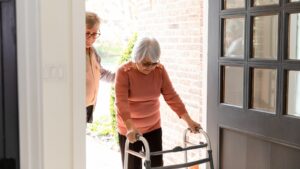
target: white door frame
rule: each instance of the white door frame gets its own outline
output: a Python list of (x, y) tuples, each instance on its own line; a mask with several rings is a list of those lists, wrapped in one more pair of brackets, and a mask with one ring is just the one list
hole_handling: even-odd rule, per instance
[[(54, 168), (58, 169), (62, 166), (71, 166), (63, 169), (85, 169), (85, 118), (84, 109), (85, 89), (85, 85), (84, 58), (84, 32), (85, 28), (84, 13), (84, 1), (80, 0), (69, 0), (63, 4), (71, 5), (68, 10), (64, 11), (55, 9), (55, 5), (58, 4), (58, 0), (51, 0), (55, 2), (52, 10), (42, 11), (41, 9), (46, 1), (34, 0), (16, 0), (17, 34), (18, 83), (19, 105), (19, 122), (20, 144), (20, 163), (21, 169), (47, 169)], [(56, 159), (49, 159), (47, 157), (54, 157), (45, 150), (51, 141), (47, 136), (51, 130), (44, 124), (52, 122), (43, 117), (49, 116), (48, 111), (44, 111), (45, 104), (44, 100), (45, 98), (43, 86), (45, 79), (45, 60), (42, 60), (44, 51), (48, 51), (41, 43), (46, 40), (41, 36), (45, 28), (50, 26), (41, 25), (42, 21), (41, 19), (48, 15), (57, 14), (58, 12), (62, 16), (71, 16), (71, 21), (67, 21), (71, 26), (70, 34), (59, 38), (66, 38), (70, 43), (68, 49), (72, 55), (66, 56), (70, 62), (62, 62), (61, 64), (69, 69), (62, 72), (71, 81), (67, 81), (70, 86), (70, 99), (65, 101), (71, 104), (70, 112), (66, 112), (69, 116), (70, 122), (65, 124), (71, 124), (71, 126), (58, 126), (61, 128), (67, 127), (71, 128), (69, 136), (58, 136), (58, 138), (49, 138), (55, 140), (59, 139), (64, 140), (64, 137), (72, 137), (66, 139), (71, 141), (65, 146), (69, 146), (71, 151), (63, 153), (70, 155), (67, 158), (72, 160), (66, 160), (67, 165), (61, 164), (57, 164), (49, 165), (49, 161), (56, 161)], [(59, 154), (59, 150), (57, 150), (57, 158), (62, 158)], [(47, 32), (51, 34), (56, 35), (56, 32)], [(60, 159), (59, 161), (65, 161)]]

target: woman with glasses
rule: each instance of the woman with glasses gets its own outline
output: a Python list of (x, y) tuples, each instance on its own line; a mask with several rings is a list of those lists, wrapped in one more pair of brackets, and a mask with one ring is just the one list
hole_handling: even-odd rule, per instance
[[(126, 138), (131, 142), (130, 149), (134, 150), (138, 152), (142, 149), (142, 142), (136, 142), (136, 135), (139, 134), (146, 138), (149, 144), (151, 153), (152, 151), (162, 151), (162, 135), (159, 98), (161, 94), (167, 103), (177, 115), (185, 121), (192, 132), (197, 132), (201, 127), (201, 125), (191, 119), (182, 101), (174, 89), (164, 66), (159, 62), (160, 54), (160, 47), (157, 39), (145, 37), (138, 41), (135, 45), (133, 51), (133, 60), (122, 65), (117, 71), (115, 84), (117, 117), (119, 137), (119, 142), (123, 163), (124, 161), (124, 149)], [(130, 155), (128, 162), (128, 168), (133, 169), (142, 169), (142, 163), (140, 158)], [(159, 156), (151, 157), (151, 166), (155, 167), (164, 165), (162, 155)]]
[(95, 106), (97, 98), (99, 85), (99, 79), (104, 80), (110, 82), (114, 82), (115, 77), (115, 73), (113, 73), (105, 69), (101, 66), (101, 59), (94, 48), (93, 45), (96, 40), (100, 35), (99, 29), (100, 27), (100, 18), (94, 13), (90, 12), (86, 12), (86, 105), (87, 117), (86, 121), (90, 124), (93, 120), (93, 113)]

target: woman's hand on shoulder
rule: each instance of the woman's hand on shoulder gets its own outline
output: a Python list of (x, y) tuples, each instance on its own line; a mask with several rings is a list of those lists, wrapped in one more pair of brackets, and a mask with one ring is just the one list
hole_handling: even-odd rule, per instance
[(134, 63), (131, 61), (127, 61), (127, 62), (122, 64), (120, 68), (122, 69), (120, 70), (123, 70), (125, 72), (129, 71), (134, 68)]

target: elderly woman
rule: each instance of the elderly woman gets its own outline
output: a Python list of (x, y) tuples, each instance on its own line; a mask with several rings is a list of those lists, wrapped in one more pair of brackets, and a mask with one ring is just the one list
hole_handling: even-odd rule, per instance
[(95, 106), (97, 98), (99, 85), (99, 79), (104, 80), (109, 82), (113, 82), (115, 77), (115, 74), (105, 69), (101, 66), (101, 59), (94, 48), (93, 45), (96, 40), (100, 35), (100, 19), (95, 13), (91, 12), (86, 12), (86, 111), (87, 115), (86, 120), (90, 124), (93, 120), (93, 113)]
[[(131, 142), (130, 149), (134, 150), (139, 152), (142, 148), (142, 142), (136, 142), (136, 134), (141, 134), (146, 138), (149, 143), (151, 152), (162, 150), (162, 135), (159, 98), (162, 93), (164, 99), (176, 114), (186, 122), (188, 126), (193, 132), (197, 132), (201, 128), (200, 124), (191, 119), (182, 101), (174, 89), (164, 66), (159, 63), (160, 53), (160, 46), (156, 39), (146, 37), (137, 42), (133, 51), (133, 61), (126, 63), (119, 68), (116, 75), (115, 89), (116, 91), (116, 99), (117, 117), (119, 137), (119, 143), (123, 162), (124, 160), (124, 149), (126, 138)], [(128, 168), (133, 169), (139, 169), (143, 167), (140, 159), (129, 155)], [(151, 157), (151, 166), (155, 167), (164, 165), (162, 155)]]

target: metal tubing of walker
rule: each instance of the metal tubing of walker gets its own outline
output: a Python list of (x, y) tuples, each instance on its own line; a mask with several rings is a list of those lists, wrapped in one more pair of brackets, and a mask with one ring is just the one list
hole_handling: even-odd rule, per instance
[[(146, 163), (150, 163), (150, 150), (149, 145), (147, 141), (144, 137), (142, 137), (139, 135), (137, 135), (137, 139), (138, 141), (142, 141), (143, 145), (144, 145), (145, 153), (145, 154), (136, 153), (133, 151), (129, 150), (129, 141), (127, 138), (125, 143), (124, 160), (124, 167), (122, 168), (127, 169), (128, 169), (128, 164), (129, 154), (139, 157), (142, 159), (146, 159), (145, 160)], [(150, 169), (151, 166), (146, 166), (146, 169)]]
[[(192, 162), (188, 162), (187, 157), (187, 149), (187, 144), (191, 144), (195, 146), (197, 146), (197, 144), (193, 143), (187, 141), (187, 132), (192, 130), (186, 129), (184, 132), (184, 138), (183, 136), (184, 144), (185, 153), (184, 151), (185, 164), (173, 165), (169, 166), (155, 167), (152, 169), (167, 169), (180, 168), (196, 164), (202, 164), (200, 163), (210, 162), (210, 169), (214, 169), (213, 162), (212, 152), (211, 147), (211, 143), (209, 138), (207, 134), (204, 130), (200, 129), (198, 134), (202, 134), (205, 137), (206, 141), (206, 146), (207, 154), (208, 158)], [(142, 142), (144, 146), (144, 153), (140, 153), (130, 150), (129, 149), (129, 143), (128, 138), (125, 143), (124, 160), (124, 169), (128, 169), (128, 162), (129, 154), (130, 154), (145, 160), (144, 166), (145, 164), (146, 169), (151, 169), (151, 164), (150, 157), (151, 155), (149, 145), (147, 141), (143, 136), (137, 135), (137, 140)], [(161, 153), (166, 153), (166, 151), (161, 151), (163, 152), (158, 152)]]
[[(187, 131), (190, 129), (185, 129), (184, 131), (183, 140), (183, 144), (184, 142), (183, 148), (186, 148), (187, 146)], [(187, 159), (187, 151), (184, 151), (184, 158), (186, 164), (188, 160)], [(185, 168), (188, 169), (188, 167)]]
[[(199, 134), (202, 134), (205, 138), (207, 145), (207, 149), (208, 155), (207, 153), (209, 160), (210, 158), (210, 168), (213, 169), (214, 169), (213, 164), (212, 154), (211, 145), (209, 137), (206, 132), (202, 129), (199, 129)], [(188, 128), (184, 130), (183, 143), (184, 141), (184, 148), (186, 148), (187, 144), (187, 132), (190, 131), (192, 131)], [(187, 151), (185, 151), (184, 154), (185, 163), (187, 163), (188, 162), (187, 157)], [(187, 166), (186, 169), (188, 169)]]
[(208, 151), (210, 162), (210, 169), (214, 169), (213, 160), (212, 154), (212, 150), (210, 150)]

